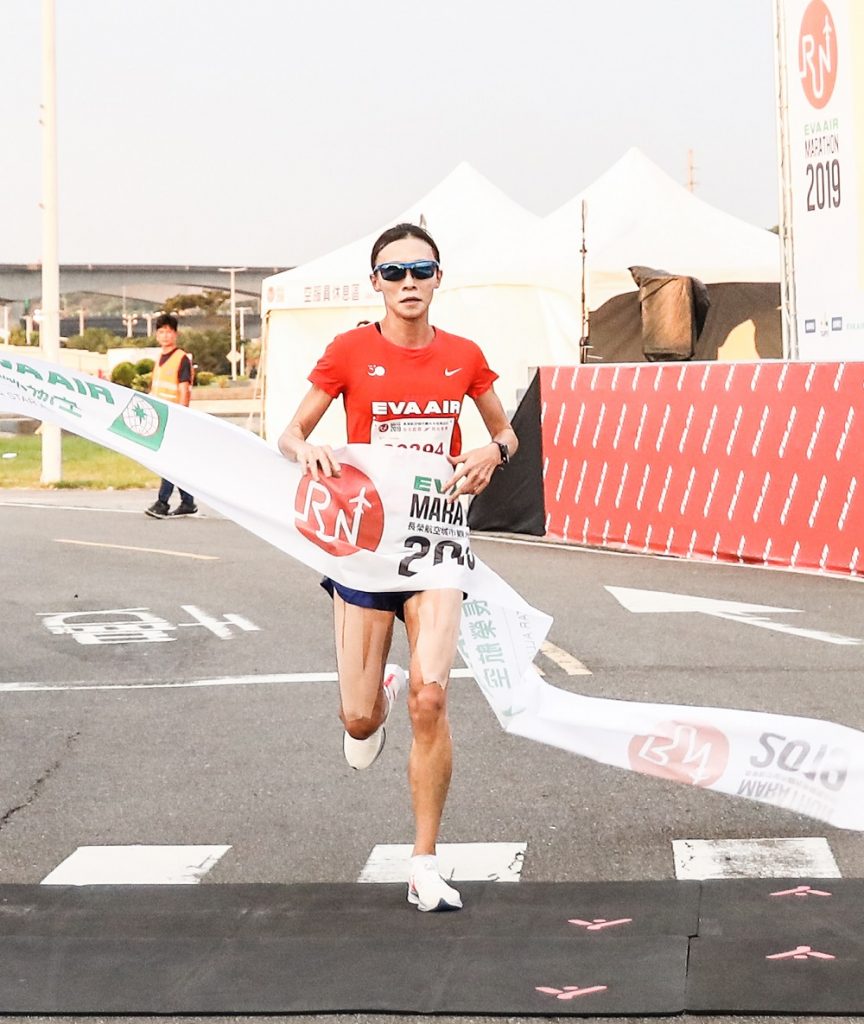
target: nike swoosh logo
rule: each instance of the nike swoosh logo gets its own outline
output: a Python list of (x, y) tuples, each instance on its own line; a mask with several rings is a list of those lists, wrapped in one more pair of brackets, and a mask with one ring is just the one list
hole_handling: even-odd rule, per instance
[(445, 369), (444, 374), (447, 378), (461, 371), (462, 368), (457, 368), (452, 370)]

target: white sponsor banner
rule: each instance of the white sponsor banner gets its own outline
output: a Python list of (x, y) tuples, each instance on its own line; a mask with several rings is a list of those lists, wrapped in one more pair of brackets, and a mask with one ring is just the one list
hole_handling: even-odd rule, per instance
[(527, 603), (472, 553), (463, 506), (446, 504), (441, 488), (451, 472), (446, 460), (432, 455), (371, 445), (351, 445), (337, 452), (343, 467), (340, 478), (316, 483), (256, 436), (210, 416), (22, 355), (0, 358), (0, 410), (44, 419), (132, 458), (183, 487), (215, 509), (298, 560), (348, 586), (366, 590), (399, 591), (454, 587), (466, 592), (459, 648), (502, 727), (508, 732), (562, 748), (603, 763), (783, 807), (841, 827), (864, 831), (864, 733), (830, 722), (764, 712), (591, 698), (556, 688), (540, 677), (531, 664), (553, 620)]
[(790, 159), (792, 233), (799, 360), (864, 360), (864, 59), (864, 4), (859, 0), (782, 0), (785, 41), (787, 124)]
[(294, 272), (288, 272), (265, 283), (262, 295), (262, 305), (266, 310), (313, 308), (352, 308), (379, 307), (381, 297), (374, 291), (369, 275), (358, 278), (323, 278), (314, 276), (314, 270), (305, 272), (301, 267)]

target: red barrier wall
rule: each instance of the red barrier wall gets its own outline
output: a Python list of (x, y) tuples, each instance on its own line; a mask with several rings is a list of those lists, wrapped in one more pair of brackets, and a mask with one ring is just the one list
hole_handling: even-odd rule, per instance
[(864, 474), (864, 364), (758, 362), (753, 364), (691, 363), (541, 368), (541, 410), (546, 531), (553, 538), (634, 550), (858, 573), (864, 568), (864, 495), (860, 477)]

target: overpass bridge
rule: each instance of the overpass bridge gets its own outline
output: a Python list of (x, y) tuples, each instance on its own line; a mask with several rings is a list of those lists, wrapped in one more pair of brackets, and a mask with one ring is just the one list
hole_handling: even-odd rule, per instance
[[(160, 304), (167, 298), (180, 293), (196, 293), (208, 290), (230, 291), (230, 275), (220, 271), (218, 266), (190, 265), (123, 265), (101, 264), (66, 264), (60, 266), (60, 294), (86, 292)], [(0, 264), (0, 305), (11, 305), (37, 302), (41, 296), (41, 264)], [(289, 267), (246, 267), (235, 275), (235, 292), (244, 301), (260, 299), (262, 280)]]

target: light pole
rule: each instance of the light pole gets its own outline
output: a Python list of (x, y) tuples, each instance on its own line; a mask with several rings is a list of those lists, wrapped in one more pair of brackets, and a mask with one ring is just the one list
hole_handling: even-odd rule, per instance
[[(42, 0), (42, 95), (41, 114), (42, 136), (42, 284), (40, 334), (40, 347), (45, 359), (50, 362), (59, 361), (59, 268), (58, 255), (56, 83), (55, 11), (54, 0)], [(41, 483), (56, 483), (62, 479), (62, 457), (61, 432), (59, 426), (43, 422), (41, 432), (42, 463)]]
[(237, 365), (239, 358), (236, 341), (237, 343), (235, 316), (235, 275), (239, 272), (245, 271), (247, 267), (232, 267), (228, 268), (218, 268), (220, 272), (230, 273), (230, 307), (231, 329), (231, 347), (229, 356), (229, 360), (231, 364), (231, 376), (232, 380), (237, 380)]
[(237, 306), (237, 312), (239, 315), (239, 340), (242, 342), (245, 338), (245, 314), (253, 311), (252, 307), (242, 306)]
[(252, 311), (252, 307), (242, 306), (238, 306), (237, 311), (239, 315), (239, 331), (240, 353), (240, 377), (246, 377), (245, 352), (245, 346), (243, 343), (245, 340), (245, 321), (244, 323), (245, 314)]

